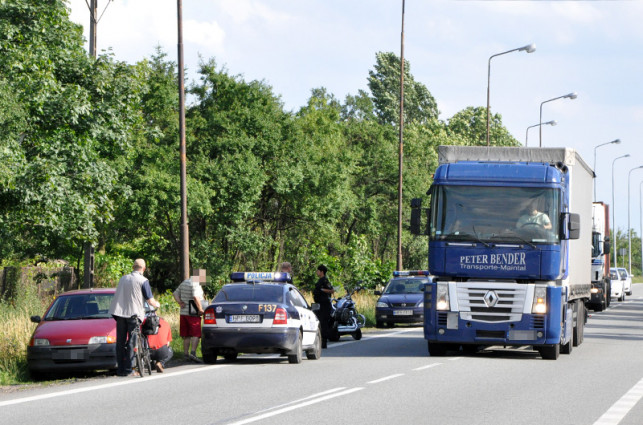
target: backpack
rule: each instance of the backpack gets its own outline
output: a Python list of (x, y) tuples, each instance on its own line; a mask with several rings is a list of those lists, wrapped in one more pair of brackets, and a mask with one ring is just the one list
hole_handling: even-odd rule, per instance
[(160, 325), (160, 318), (155, 313), (150, 315), (146, 316), (145, 320), (142, 325), (142, 330), (143, 334), (148, 335), (157, 335)]

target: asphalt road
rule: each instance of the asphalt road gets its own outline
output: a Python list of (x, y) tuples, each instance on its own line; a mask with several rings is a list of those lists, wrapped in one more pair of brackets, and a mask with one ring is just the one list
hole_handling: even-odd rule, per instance
[(185, 365), (166, 369), (166, 373), (143, 378), (102, 377), (71, 384), (40, 387), (0, 394), (0, 424), (143, 424), (274, 424), (295, 423), (318, 424), (352, 423), (357, 424), (618, 424), (643, 425), (643, 284), (634, 285), (634, 295), (600, 313), (593, 313), (587, 324), (584, 343), (556, 361), (546, 361), (528, 348), (510, 350), (497, 347), (472, 355), (456, 354), (445, 357), (429, 357), (421, 327), (406, 327), (366, 332), (362, 340), (356, 342), (346, 335), (337, 343), (330, 343), (319, 361), (305, 360), (300, 365), (288, 364), (286, 358), (274, 356), (241, 356), (236, 362), (211, 365)]

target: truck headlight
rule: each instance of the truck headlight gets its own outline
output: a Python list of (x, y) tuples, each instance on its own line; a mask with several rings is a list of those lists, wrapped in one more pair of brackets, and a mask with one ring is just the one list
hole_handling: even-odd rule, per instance
[(450, 310), (450, 303), (448, 289), (448, 283), (438, 283), (437, 286), (436, 309), (444, 311), (445, 310)]
[(546, 287), (535, 287), (532, 308), (532, 313), (543, 314), (547, 312), (546, 300)]
[(598, 293), (599, 291), (599, 289), (597, 288), (591, 288), (590, 292), (594, 294)]

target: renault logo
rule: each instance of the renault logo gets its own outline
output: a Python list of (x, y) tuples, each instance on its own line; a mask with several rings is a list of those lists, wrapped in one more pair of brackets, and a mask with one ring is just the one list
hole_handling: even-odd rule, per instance
[(499, 299), (498, 295), (493, 290), (489, 290), (484, 296), (483, 299), (485, 303), (488, 307), (494, 307), (497, 303)]

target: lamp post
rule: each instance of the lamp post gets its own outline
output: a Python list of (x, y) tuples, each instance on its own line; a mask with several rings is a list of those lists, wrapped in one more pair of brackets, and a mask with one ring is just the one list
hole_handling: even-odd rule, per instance
[(631, 173), (636, 170), (639, 169), (643, 168), (643, 164), (630, 170), (628, 174), (628, 230), (627, 228), (628, 234), (628, 251), (629, 256), (628, 267), (628, 272), (631, 276), (631, 238), (630, 215), (630, 181)]
[(541, 124), (537, 124), (527, 127), (526, 134), (525, 143), (525, 147), (529, 146), (528, 145), (528, 132), (530, 128), (537, 127), (544, 125), (548, 125), (555, 126), (557, 125), (557, 121), (553, 120)]
[(488, 74), (487, 97), (487, 111), (486, 122), (487, 132), (486, 136), (487, 142), (487, 146), (491, 145), (490, 144), (490, 66), (492, 58), (513, 52), (518, 51), (525, 51), (528, 53), (532, 53), (536, 50), (536, 46), (533, 42), (532, 44), (500, 53), (492, 55), (488, 61)]
[[(539, 122), (542, 123), (542, 108), (544, 103), (547, 103), (556, 100), (566, 98), (572, 99), (572, 100), (577, 98), (577, 94), (576, 92), (572, 92), (572, 93), (557, 97), (541, 102), (540, 107), (540, 117)], [(540, 127), (539, 142), (539, 146), (542, 147), (542, 126)]]
[(618, 159), (625, 158), (630, 156), (630, 154), (625, 154), (614, 159), (612, 163), (612, 224), (613, 242), (612, 247), (613, 245), (614, 259), (614, 268), (618, 267), (617, 258), (618, 253), (617, 246), (617, 234), (615, 224), (615, 217), (616, 213), (614, 193), (614, 164)]
[[(593, 167), (594, 175), (594, 179), (596, 179), (596, 152), (597, 148), (605, 145), (612, 144), (619, 144), (621, 143), (620, 139), (615, 139), (615, 140), (601, 144), (595, 146), (594, 151), (594, 162)], [(594, 202), (596, 202), (596, 182), (594, 182)]]

